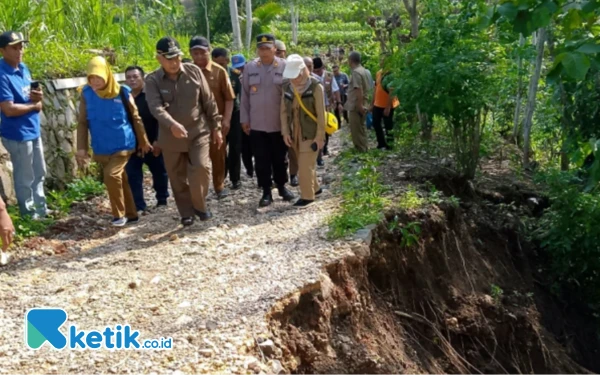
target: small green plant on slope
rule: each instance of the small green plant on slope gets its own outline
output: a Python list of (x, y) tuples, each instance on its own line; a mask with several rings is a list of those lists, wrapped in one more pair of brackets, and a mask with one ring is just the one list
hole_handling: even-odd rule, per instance
[(497, 285), (493, 284), (491, 286), (491, 295), (492, 297), (496, 303), (500, 303), (503, 295), (504, 293), (503, 289)]
[(400, 228), (402, 234), (401, 247), (410, 247), (418, 243), (421, 232), (420, 222), (411, 222)]
[(399, 202), (398, 204), (400, 209), (407, 210), (416, 209), (422, 207), (426, 202), (426, 200), (418, 195), (416, 188), (411, 185), (405, 193), (399, 198)]
[(331, 218), (329, 236), (335, 238), (347, 236), (368, 225), (377, 223), (383, 218), (383, 211), (387, 203), (387, 199), (383, 197), (386, 188), (381, 184), (381, 175), (378, 171), (379, 161), (374, 151), (364, 154), (356, 154), (350, 151), (346, 151), (340, 155), (338, 161), (344, 173), (341, 190), (343, 199), (340, 212)]

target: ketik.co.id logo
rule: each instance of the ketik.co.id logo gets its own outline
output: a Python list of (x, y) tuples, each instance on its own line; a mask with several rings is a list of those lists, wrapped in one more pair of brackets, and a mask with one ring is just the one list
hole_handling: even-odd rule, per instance
[(68, 316), (64, 309), (31, 309), (25, 315), (25, 344), (32, 349), (39, 349), (47, 342), (56, 349), (62, 350), (67, 347), (71, 349), (138, 349), (142, 350), (149, 349), (172, 349), (172, 338), (148, 339), (140, 342), (139, 331), (131, 329), (130, 325), (117, 325), (113, 327), (105, 327), (104, 331), (89, 330), (91, 331), (78, 330), (75, 325), (70, 325), (68, 332), (68, 337), (63, 334), (60, 329), (66, 321)]

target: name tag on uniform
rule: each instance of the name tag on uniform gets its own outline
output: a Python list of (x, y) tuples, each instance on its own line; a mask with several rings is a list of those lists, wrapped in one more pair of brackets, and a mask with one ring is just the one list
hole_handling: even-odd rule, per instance
[(114, 102), (118, 103), (122, 103), (122, 100), (120, 98), (116, 98), (115, 97)]
[(171, 92), (168, 90), (161, 89), (160, 92), (160, 93), (164, 94), (168, 94)]

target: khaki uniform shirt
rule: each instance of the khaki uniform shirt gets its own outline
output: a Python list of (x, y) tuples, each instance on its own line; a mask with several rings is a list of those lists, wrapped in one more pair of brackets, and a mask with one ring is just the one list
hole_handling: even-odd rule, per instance
[[(362, 105), (364, 108), (369, 106), (368, 98), (370, 89), (370, 84), (369, 77), (366, 70), (362, 66), (358, 66), (357, 68), (353, 69), (350, 79), (347, 91), (347, 99), (346, 103), (344, 107), (347, 111), (358, 111)], [(363, 103), (358, 103), (357, 88), (361, 88), (363, 96)]]
[[(188, 152), (191, 147), (200, 144), (203, 136), (208, 136), (211, 130), (220, 129), (220, 122), (222, 117), (219, 113), (217, 103), (207, 81), (199, 67), (189, 63), (183, 63), (179, 74), (176, 80), (169, 79), (162, 68), (150, 73), (145, 80), (146, 84), (145, 88), (148, 105), (151, 112), (160, 124), (158, 140), (160, 147), (167, 151), (180, 152)], [(178, 122), (188, 131), (188, 138), (177, 139), (173, 136), (170, 127)]]
[(240, 115), (242, 124), (249, 123), (252, 130), (268, 132), (281, 132), (280, 108), (282, 92), (283, 74), (285, 66), (285, 60), (276, 57), (271, 65), (266, 66), (262, 64), (258, 58), (250, 62), (245, 66), (242, 81), (242, 87), (241, 108)]
[(235, 101), (235, 95), (227, 71), (219, 65), (209, 61), (206, 67), (202, 69), (202, 71), (207, 80), (218, 106), (219, 114), (223, 115), (225, 111), (225, 106), (227, 101)]

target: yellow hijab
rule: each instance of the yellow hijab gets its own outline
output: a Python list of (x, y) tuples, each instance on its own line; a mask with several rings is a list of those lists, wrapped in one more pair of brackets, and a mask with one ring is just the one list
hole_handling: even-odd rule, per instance
[(98, 76), (104, 79), (107, 85), (103, 89), (96, 91), (96, 94), (102, 98), (106, 99), (110, 99), (114, 98), (118, 96), (120, 91), (120, 85), (116, 80), (111, 70), (109, 65), (105, 59), (100, 56), (95, 56), (88, 64), (87, 71), (88, 83), (89, 85), (89, 76), (94, 75)]

